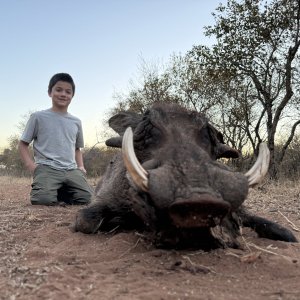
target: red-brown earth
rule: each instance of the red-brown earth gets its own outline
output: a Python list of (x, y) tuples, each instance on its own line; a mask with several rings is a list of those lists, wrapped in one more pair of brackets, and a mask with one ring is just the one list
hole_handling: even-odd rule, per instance
[[(206, 252), (199, 250), (183, 250), (179, 251), (157, 249), (139, 233), (133, 232), (88, 235), (72, 232), (71, 228), (78, 206), (54, 207), (32, 206), (29, 201), (30, 179), (7, 177), (2, 176), (0, 182), (0, 299), (161, 299), (216, 299), (220, 300), (251, 299), (300, 299), (300, 244), (282, 242), (259, 238), (251, 231), (244, 228), (240, 239), (243, 249), (219, 249)], [(300, 182), (281, 184), (267, 183), (258, 189), (250, 191), (246, 206), (256, 213), (275, 221), (291, 229), (300, 241)]]

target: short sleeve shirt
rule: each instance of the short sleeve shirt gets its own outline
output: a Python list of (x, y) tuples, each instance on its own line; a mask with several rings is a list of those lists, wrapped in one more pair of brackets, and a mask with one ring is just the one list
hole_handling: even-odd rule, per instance
[(83, 133), (80, 119), (68, 113), (58, 113), (49, 109), (41, 111), (36, 112), (31, 115), (27, 123), (24, 131), (20, 139), (25, 142), (30, 144), (33, 140), (34, 157), (36, 164), (42, 164), (50, 166), (56, 169), (68, 170), (78, 168), (75, 159), (75, 149), (84, 147)]

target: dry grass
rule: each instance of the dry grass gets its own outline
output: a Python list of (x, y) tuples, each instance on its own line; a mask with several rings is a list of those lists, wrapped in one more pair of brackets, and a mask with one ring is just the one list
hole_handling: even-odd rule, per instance
[(272, 214), (278, 221), (286, 223), (290, 216), (297, 220), (300, 220), (300, 180), (298, 181), (288, 181), (272, 182), (268, 181), (254, 189), (250, 189), (249, 193), (248, 198), (245, 203), (247, 207), (251, 209), (254, 213), (263, 213)]
[(31, 184), (32, 179), (27, 177), (23, 177), (5, 176), (0, 176), (0, 185), (5, 185), (3, 186), (10, 184), (22, 184), (26, 185)]

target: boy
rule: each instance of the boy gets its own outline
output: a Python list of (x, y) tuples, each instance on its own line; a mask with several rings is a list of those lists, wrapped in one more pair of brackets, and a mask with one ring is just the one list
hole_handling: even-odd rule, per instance
[[(54, 205), (61, 201), (71, 204), (86, 204), (90, 202), (92, 191), (86, 180), (86, 171), (84, 167), (82, 154), (80, 150), (84, 145), (81, 121), (77, 118), (68, 113), (68, 107), (75, 93), (75, 85), (71, 75), (64, 73), (60, 73), (53, 76), (49, 83), (48, 90), (48, 94), (52, 101), (52, 108), (33, 113), (30, 118), (20, 139), (19, 146), (19, 150), (21, 158), (27, 168), (33, 175), (32, 189), (30, 195), (32, 204), (49, 205)], [(34, 162), (29, 151), (29, 145), (33, 140)]]

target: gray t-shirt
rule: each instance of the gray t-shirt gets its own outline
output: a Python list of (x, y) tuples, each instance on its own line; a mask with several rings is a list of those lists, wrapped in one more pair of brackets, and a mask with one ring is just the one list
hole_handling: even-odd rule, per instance
[(82, 127), (80, 119), (68, 113), (58, 113), (49, 109), (32, 113), (27, 123), (24, 131), (20, 139), (25, 142), (30, 144), (33, 140), (34, 158), (36, 164), (41, 164), (50, 166), (56, 169), (65, 170), (76, 169), (77, 165), (75, 159), (75, 149), (84, 147)]

